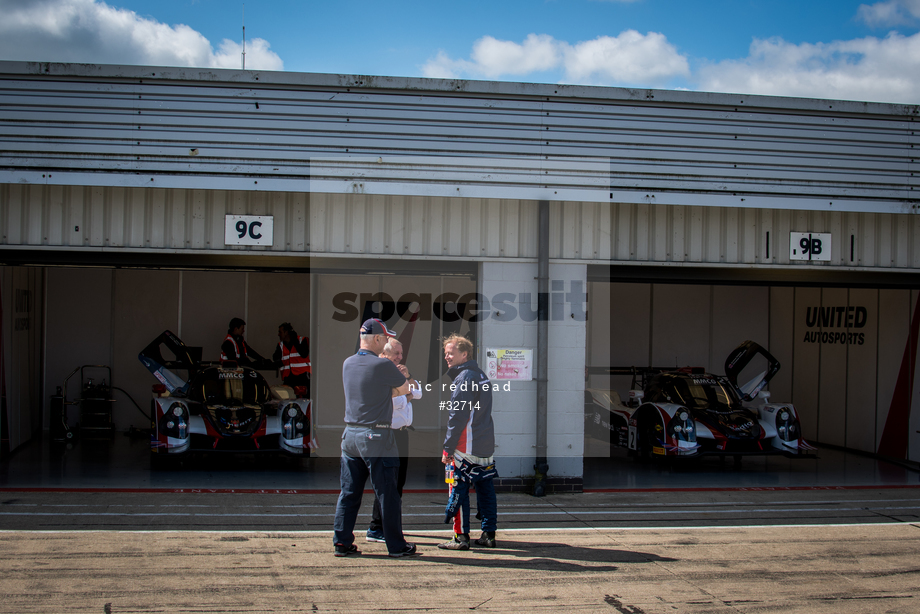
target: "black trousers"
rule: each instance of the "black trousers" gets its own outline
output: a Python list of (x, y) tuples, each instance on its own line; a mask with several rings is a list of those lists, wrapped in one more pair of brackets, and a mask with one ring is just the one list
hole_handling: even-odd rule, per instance
[[(397, 430), (393, 432), (399, 456), (400, 463), (398, 471), (397, 482), (397, 490), (401, 498), (407, 477), (408, 461), (408, 430)], [(368, 530), (376, 532), (382, 532), (382, 520), (379, 502), (375, 495), (372, 511), (372, 518), (369, 525)]]

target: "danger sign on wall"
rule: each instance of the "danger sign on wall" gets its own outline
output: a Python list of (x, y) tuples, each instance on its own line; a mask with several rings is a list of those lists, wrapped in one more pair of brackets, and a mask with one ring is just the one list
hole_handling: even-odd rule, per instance
[(486, 349), (486, 374), (489, 379), (528, 381), (532, 380), (533, 353), (532, 349)]

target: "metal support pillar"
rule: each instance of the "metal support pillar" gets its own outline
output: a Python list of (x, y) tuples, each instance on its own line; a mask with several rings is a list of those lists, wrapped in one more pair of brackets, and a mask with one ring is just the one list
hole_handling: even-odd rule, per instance
[(547, 446), (548, 368), (549, 281), (549, 201), (539, 201), (538, 206), (539, 229), (538, 246), (538, 320), (537, 343), (537, 387), (535, 480), (533, 491), (534, 496), (541, 497), (546, 494), (546, 475), (548, 471)]

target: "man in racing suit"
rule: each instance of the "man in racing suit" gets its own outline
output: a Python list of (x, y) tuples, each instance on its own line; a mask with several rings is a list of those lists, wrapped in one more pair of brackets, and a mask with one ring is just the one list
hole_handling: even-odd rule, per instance
[(265, 364), (266, 360), (247, 344), (243, 336), (245, 332), (245, 321), (240, 318), (234, 318), (229, 322), (227, 335), (221, 346), (220, 360), (222, 363), (228, 361), (234, 361), (240, 366), (244, 366), (257, 367)]
[(310, 381), (312, 370), (309, 355), (309, 338), (298, 335), (290, 323), (285, 322), (278, 326), (279, 343), (273, 354), (273, 363), (279, 368), (283, 384), (292, 388), (299, 387), (305, 388), (305, 392), (302, 396), (306, 398), (310, 397)]
[(476, 488), (478, 515), (481, 519), (482, 536), (473, 542), (477, 546), (495, 548), (495, 533), (497, 526), (497, 504), (493, 481), (497, 474), (494, 462), (494, 426), (492, 418), (492, 385), (485, 374), (471, 357), (473, 344), (465, 337), (453, 333), (443, 341), (445, 359), (449, 368), (448, 374), (452, 379), (447, 431), (442, 454), (442, 462), (454, 465), (454, 484), (445, 513), (445, 524), (453, 521), (459, 512), (461, 516), (460, 528), (454, 522), (454, 539), (439, 545), (439, 549), (468, 550), (470, 546), (469, 490), (471, 485)]

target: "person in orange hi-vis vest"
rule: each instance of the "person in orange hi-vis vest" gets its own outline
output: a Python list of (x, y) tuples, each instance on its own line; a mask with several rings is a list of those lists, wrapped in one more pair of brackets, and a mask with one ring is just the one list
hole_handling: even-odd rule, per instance
[(278, 330), (279, 343), (273, 355), (273, 361), (279, 369), (283, 384), (290, 387), (303, 389), (303, 393), (297, 396), (310, 397), (311, 364), (309, 354), (309, 338), (298, 335), (289, 321), (279, 325)]
[(229, 322), (227, 335), (221, 346), (220, 362), (224, 362), (231, 361), (235, 362), (240, 366), (247, 366), (256, 368), (267, 363), (265, 359), (252, 348), (248, 346), (243, 336), (245, 332), (245, 321), (240, 318), (236, 317)]

